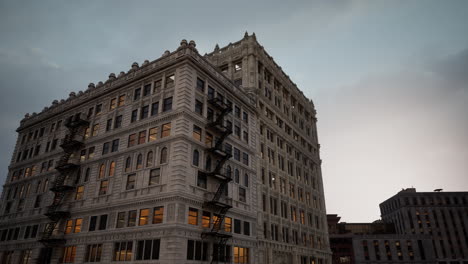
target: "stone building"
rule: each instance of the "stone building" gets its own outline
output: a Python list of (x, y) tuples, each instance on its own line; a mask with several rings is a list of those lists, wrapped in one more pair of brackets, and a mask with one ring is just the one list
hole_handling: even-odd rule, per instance
[(416, 234), (431, 236), (431, 249), (434, 253), (437, 259), (439, 264), (468, 264), (468, 192), (443, 192), (439, 189), (434, 192), (416, 192), (416, 188), (409, 188), (401, 191), (392, 197), (380, 204), (381, 215), (384, 221), (394, 223), (398, 234)]
[(425, 263), (429, 264), (436, 263), (436, 260), (432, 248), (430, 237), (427, 235), (397, 234), (392, 223), (385, 223), (381, 221), (376, 221), (372, 223), (353, 223), (339, 222), (340, 218), (336, 215), (327, 215), (329, 228), (330, 244), (333, 253), (332, 264), (343, 264), (380, 263)]
[(256, 41), (255, 35), (246, 35), (242, 40), (203, 56), (198, 53), (195, 42), (183, 40), (175, 52), (166, 51), (159, 59), (139, 65), (135, 62), (129, 71), (110, 75), (107, 81), (89, 85), (86, 91), (72, 94), (65, 100), (55, 101), (38, 114), (26, 115), (17, 130), (18, 137), (1, 198), (0, 213), (0, 263), (117, 263), (272, 263), (323, 264), (330, 263), (330, 257), (314, 106)]

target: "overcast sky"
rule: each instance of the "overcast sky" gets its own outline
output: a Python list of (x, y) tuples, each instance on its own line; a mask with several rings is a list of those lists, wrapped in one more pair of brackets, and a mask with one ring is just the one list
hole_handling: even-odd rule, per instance
[(223, 46), (241, 39), (245, 31), (255, 32), (258, 40), (275, 60), (308, 97), (313, 99), (318, 113), (318, 124), (327, 212), (340, 214), (346, 222), (373, 221), (380, 217), (378, 204), (403, 188), (414, 187), (423, 192), (439, 188), (449, 191), (468, 191), (468, 1), (240, 1), (99, 1), (0, 1), (0, 6), (0, 165), (0, 182), (4, 181), (16, 138), (16, 129), (25, 113), (39, 112), (54, 100), (66, 98), (71, 91), (85, 90), (90, 82), (105, 81), (110, 72), (127, 71), (133, 62), (156, 59), (167, 49), (172, 51), (177, 48), (181, 39), (195, 40), (201, 54), (212, 51), (216, 43)]

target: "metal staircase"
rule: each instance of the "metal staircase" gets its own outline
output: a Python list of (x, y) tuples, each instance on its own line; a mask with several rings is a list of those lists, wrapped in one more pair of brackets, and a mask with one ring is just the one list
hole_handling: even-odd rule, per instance
[[(224, 141), (232, 132), (231, 128), (224, 126), (224, 117), (232, 111), (232, 107), (224, 103), (222, 99), (218, 98), (213, 98), (207, 101), (219, 113), (214, 121), (210, 120), (211, 122), (206, 125), (206, 129), (217, 135), (214, 146), (211, 146), (206, 150), (208, 154), (215, 158), (217, 162), (215, 168), (209, 172), (210, 167), (205, 171), (198, 171), (208, 177), (211, 177), (219, 182), (216, 192), (206, 195), (203, 207), (212, 212), (213, 216), (216, 218), (210, 230), (202, 232), (202, 239), (209, 238), (214, 239), (213, 252), (211, 263), (230, 262), (224, 255), (224, 249), (231, 235), (223, 231), (222, 227), (227, 213), (232, 206), (229, 198), (223, 196), (228, 184), (232, 179), (230, 175), (223, 174), (221, 171), (226, 161), (230, 159), (232, 155), (224, 151), (223, 146)], [(217, 245), (217, 250), (215, 250), (215, 245)]]
[(63, 236), (54, 235), (54, 231), (61, 221), (70, 217), (69, 211), (61, 208), (68, 193), (75, 189), (74, 184), (68, 184), (75, 181), (70, 181), (71, 177), (76, 177), (80, 167), (78, 161), (75, 163), (71, 160), (74, 154), (81, 149), (84, 145), (83, 141), (84, 137), (84, 129), (90, 123), (79, 113), (68, 118), (64, 124), (67, 128), (69, 132), (64, 139), (60, 147), (63, 149), (63, 153), (55, 167), (58, 173), (51, 185), (50, 191), (54, 192), (54, 197), (52, 203), (48, 206), (45, 214), (50, 220), (47, 224), (39, 240), (45, 247), (41, 252), (39, 259), (40, 263), (50, 263), (53, 247), (62, 246), (66, 241)]

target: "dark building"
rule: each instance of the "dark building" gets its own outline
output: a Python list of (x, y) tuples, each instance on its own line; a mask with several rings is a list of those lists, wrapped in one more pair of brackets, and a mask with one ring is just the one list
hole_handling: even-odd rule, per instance
[(397, 234), (393, 224), (380, 221), (376, 221), (372, 223), (347, 223), (343, 222), (339, 223), (340, 217), (336, 215), (327, 215), (330, 240), (330, 246), (333, 252), (332, 263), (348, 264), (367, 263), (435, 263), (435, 258), (431, 250), (431, 244), (430, 237), (426, 235), (405, 235)]
[(398, 234), (411, 235), (427, 235), (431, 237), (431, 242), (434, 254), (440, 264), (468, 264), (468, 192), (440, 192), (440, 189), (433, 192), (416, 192), (416, 188), (409, 188), (401, 191), (392, 197), (380, 204), (382, 218), (385, 222), (394, 223)]

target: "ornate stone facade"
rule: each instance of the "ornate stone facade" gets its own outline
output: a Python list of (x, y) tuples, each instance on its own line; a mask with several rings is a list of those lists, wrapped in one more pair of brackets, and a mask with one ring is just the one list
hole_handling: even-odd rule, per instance
[[(85, 263), (89, 262), (168, 263), (331, 263), (326, 225), (324, 199), (317, 140), (315, 110), (312, 103), (297, 88), (258, 44), (254, 35), (246, 35), (243, 40), (204, 56), (199, 55), (194, 42), (183, 40), (176, 51), (167, 51), (157, 60), (140, 65), (133, 63), (128, 73), (110, 74), (107, 81), (89, 85), (87, 91), (70, 94), (68, 99), (54, 102), (38, 114), (26, 115), (17, 131), (18, 137), (3, 192), (0, 210), (0, 258), (3, 263)], [(262, 93), (264, 85), (256, 86), (263, 77), (261, 71), (269, 71), (272, 84), (265, 84), (275, 96), (285, 101), (276, 110)], [(281, 120), (281, 127), (265, 112), (265, 106)], [(272, 160), (268, 161), (266, 153), (267, 146)], [(270, 205), (266, 198), (278, 200)]]

